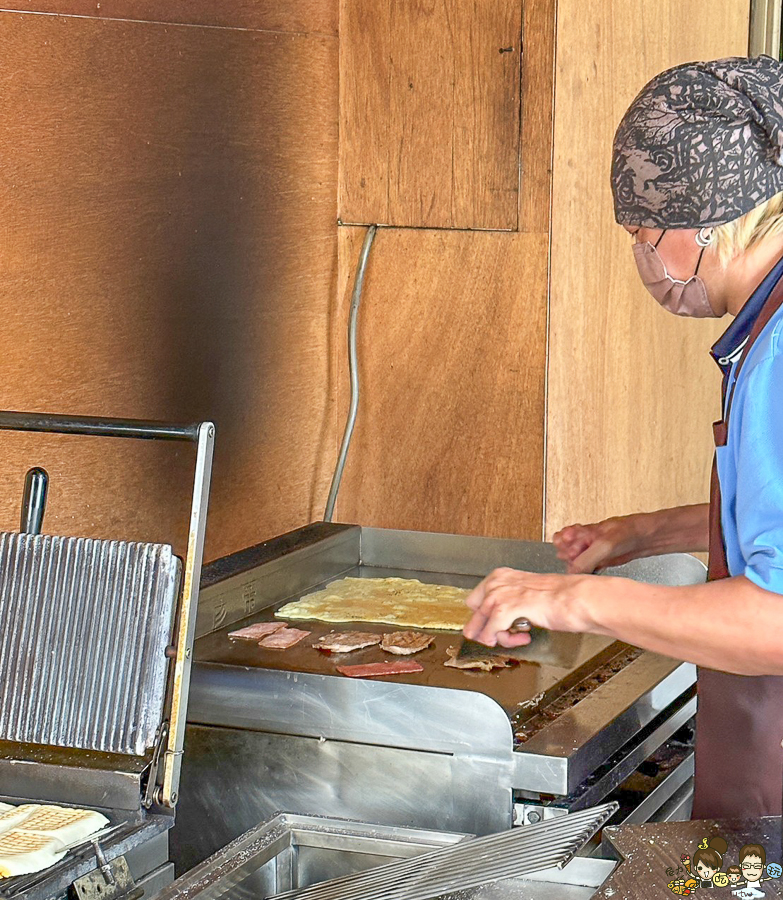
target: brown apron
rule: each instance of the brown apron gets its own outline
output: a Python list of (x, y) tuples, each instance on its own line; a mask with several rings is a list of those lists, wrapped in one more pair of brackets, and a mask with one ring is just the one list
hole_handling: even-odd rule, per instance
[[(692, 818), (697, 819), (712, 818), (716, 819), (781, 815), (783, 783), (783, 676), (741, 676), (699, 667), (698, 674), (698, 708), (696, 720), (695, 788)], [(710, 508), (709, 581), (730, 576), (721, 526), (721, 497), (716, 458), (713, 463)], [(758, 335), (783, 303), (783, 280), (780, 280), (763, 307), (749, 337), (737, 369), (738, 373)], [(732, 396), (726, 397), (729, 375), (725, 374), (723, 385), (723, 419), (714, 425), (715, 445), (719, 447), (726, 445)]]

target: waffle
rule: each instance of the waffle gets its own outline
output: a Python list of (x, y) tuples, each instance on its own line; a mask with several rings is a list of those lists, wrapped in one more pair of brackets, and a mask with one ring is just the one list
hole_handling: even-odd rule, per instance
[(25, 804), (16, 807), (11, 806), (3, 812), (0, 812), (0, 835), (20, 826), (33, 813), (40, 808), (40, 804)]
[(0, 878), (32, 873), (48, 868), (64, 856), (69, 846), (80, 842), (104, 828), (109, 820), (98, 812), (49, 805), (25, 804), (0, 811)]
[(101, 814), (93, 811), (53, 806), (39, 806), (15, 829), (21, 832), (42, 834), (56, 839), (64, 847), (81, 841), (105, 827), (109, 820)]
[(11, 831), (0, 835), (0, 877), (10, 877), (37, 872), (54, 864), (66, 854), (63, 845), (52, 836), (41, 834)]

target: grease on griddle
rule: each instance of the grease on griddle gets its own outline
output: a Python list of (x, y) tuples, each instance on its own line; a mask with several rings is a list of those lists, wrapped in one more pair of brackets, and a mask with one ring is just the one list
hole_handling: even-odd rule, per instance
[(640, 656), (643, 650), (630, 646), (627, 650), (607, 662), (582, 681), (546, 705), (535, 708), (528, 702), (519, 704), (518, 710), (512, 720), (516, 742), (522, 745), (550, 723), (575, 706), (596, 689)]

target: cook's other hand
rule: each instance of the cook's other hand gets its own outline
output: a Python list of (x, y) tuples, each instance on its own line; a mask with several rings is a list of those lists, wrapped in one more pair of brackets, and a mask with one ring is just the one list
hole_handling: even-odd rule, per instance
[(499, 568), (490, 573), (466, 598), (466, 603), (473, 611), (473, 615), (462, 631), (466, 637), (489, 646), (517, 647), (529, 643), (531, 639), (527, 633), (510, 633), (509, 629), (516, 619), (524, 617), (536, 626), (550, 630), (575, 632), (588, 630), (583, 611), (583, 603), (595, 580), (592, 576), (559, 575), (530, 573), (509, 568)]
[(635, 559), (670, 552), (695, 552), (708, 550), (709, 540), (709, 504), (699, 504), (611, 518), (589, 525), (576, 524), (565, 527), (554, 535), (553, 540), (559, 558), (566, 562), (568, 574), (591, 573), (610, 566), (617, 566)]
[(622, 517), (613, 517), (597, 523), (588, 525), (576, 524), (565, 527), (554, 535), (553, 542), (557, 550), (558, 558), (566, 562), (568, 573), (590, 573), (609, 566), (619, 565), (638, 557), (643, 549), (643, 531), (640, 520), (644, 517), (636, 514)]

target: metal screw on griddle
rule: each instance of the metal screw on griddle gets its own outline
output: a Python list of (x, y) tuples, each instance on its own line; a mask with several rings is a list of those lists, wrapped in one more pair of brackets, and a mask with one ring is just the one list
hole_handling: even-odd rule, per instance
[(535, 824), (541, 821), (541, 815), (538, 811), (532, 810), (528, 814), (527, 818), (529, 823)]
[(113, 872), (107, 861), (98, 841), (90, 841), (95, 852), (96, 857), (101, 871), (107, 884), (111, 885), (115, 883), (115, 880)]

